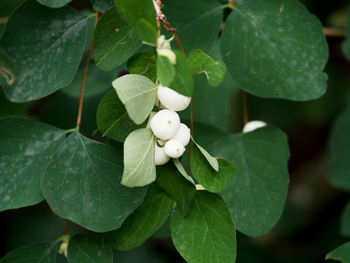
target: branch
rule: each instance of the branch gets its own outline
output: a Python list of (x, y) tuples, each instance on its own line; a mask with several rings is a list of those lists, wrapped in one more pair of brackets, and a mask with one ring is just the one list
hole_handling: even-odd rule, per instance
[(343, 30), (338, 28), (324, 27), (323, 26), (323, 31), (325, 36), (328, 37), (337, 37), (342, 38), (346, 37), (346, 32)]
[[(88, 69), (90, 62), (93, 49), (93, 38), (92, 38), (89, 50), (88, 55), (85, 66), (84, 71), (84, 75), (83, 75), (81, 88), (79, 104), (78, 113), (76, 124), (78, 130), (79, 130), (81, 123), (82, 111), (83, 107), (84, 95), (86, 82)], [(99, 17), (99, 13), (97, 12), (96, 14), (94, 28), (95, 30)]]

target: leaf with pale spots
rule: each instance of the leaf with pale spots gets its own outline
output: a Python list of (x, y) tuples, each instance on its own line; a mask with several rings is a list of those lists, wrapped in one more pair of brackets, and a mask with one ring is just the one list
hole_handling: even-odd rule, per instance
[(240, 231), (251, 236), (259, 236), (264, 234), (276, 224), (282, 213), (287, 194), (289, 180), (287, 164), (290, 154), (286, 135), (279, 129), (271, 126), (267, 126), (245, 134), (238, 134), (224, 137), (218, 140), (209, 148), (213, 154), (226, 158), (235, 164), (235, 174), (221, 194), (229, 208), (236, 227)]
[(36, 204), (43, 200), (41, 188), (41, 180), (48, 163), (53, 157), (55, 153), (64, 140), (65, 131), (48, 125), (24, 118), (12, 117), (0, 119), (0, 211), (28, 206)]
[(113, 254), (111, 245), (106, 242), (103, 238), (94, 235), (88, 234), (78, 234), (69, 239), (68, 251), (67, 256), (68, 254), (68, 262), (71, 263), (109, 263), (113, 262)]
[(235, 228), (232, 221), (230, 213), (222, 198), (218, 195), (204, 191), (197, 191), (195, 194), (192, 207), (187, 217), (183, 218), (181, 214), (180, 209), (176, 209), (171, 221), (171, 234), (173, 242), (177, 250), (188, 263), (234, 263), (236, 258), (236, 237)]
[(298, 101), (304, 101), (318, 98), (326, 92), (327, 84), (327, 76), (324, 69), (328, 59), (328, 47), (320, 21), (316, 17), (309, 13), (302, 3), (292, 0), (257, 0), (255, 1), (245, 1), (235, 7), (234, 11), (229, 15), (223, 31), (221, 48), (223, 59), (235, 81), (240, 88), (257, 96), (273, 98), (281, 98)]
[(83, 15), (79, 12), (69, 7), (54, 9), (48, 8), (39, 4), (32, 0), (29, 0), (19, 7), (11, 17), (7, 24), (5, 33), (1, 39), (0, 44), (13, 60), (17, 70), (20, 72), (17, 82), (11, 86), (4, 86), (3, 88), (6, 95), (11, 101), (22, 102), (34, 100), (44, 97), (66, 86), (71, 83), (76, 73), (82, 57), (87, 36), (87, 17)]
[(142, 203), (146, 190), (145, 188), (140, 188), (130, 189), (120, 184), (122, 172), (122, 151), (121, 147), (105, 145), (87, 138), (75, 131), (66, 139), (57, 152), (55, 156), (49, 163), (46, 169), (42, 182), (42, 189), (44, 196), (54, 213), (62, 217), (70, 220), (90, 230), (97, 232), (105, 232), (119, 228), (128, 215), (131, 213)]

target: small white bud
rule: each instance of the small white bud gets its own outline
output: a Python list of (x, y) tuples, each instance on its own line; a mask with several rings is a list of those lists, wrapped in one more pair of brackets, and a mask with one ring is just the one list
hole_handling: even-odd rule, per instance
[(186, 109), (189, 105), (191, 101), (191, 97), (188, 97), (181, 94), (167, 87), (161, 86), (161, 84), (158, 88), (158, 93), (157, 91), (158, 98), (160, 102), (164, 107), (174, 111), (181, 111)]
[(164, 35), (161, 35), (158, 39), (157, 43), (157, 47), (160, 49), (171, 49), (171, 43), (170, 45), (171, 39), (167, 40), (166, 39)]
[(169, 60), (171, 64), (175, 65), (176, 63), (176, 55), (172, 50), (168, 49), (157, 49), (157, 51), (158, 55), (167, 57)]
[(152, 111), (149, 116), (148, 122), (146, 128), (150, 128), (151, 127), (150, 124), (151, 121), (154, 116), (157, 112), (154, 112)]
[(263, 127), (267, 125), (265, 122), (259, 121), (251, 121), (247, 123), (246, 123), (244, 127), (243, 128), (243, 133), (247, 133)]
[(185, 147), (178, 141), (174, 139), (172, 139), (165, 143), (164, 150), (165, 154), (172, 158), (178, 158), (182, 156), (185, 150)]
[(151, 121), (151, 128), (153, 132), (156, 137), (163, 140), (167, 140), (173, 137), (177, 131), (179, 127), (180, 123), (180, 119), (178, 114), (176, 112), (169, 110), (162, 110), (160, 111), (154, 115)]
[(164, 147), (159, 147), (156, 143), (155, 148), (155, 165), (163, 165), (169, 161), (170, 157), (166, 155), (164, 151)]
[(191, 137), (190, 130), (185, 124), (181, 123), (180, 123), (179, 127), (176, 133), (173, 138), (180, 142), (183, 146), (186, 146), (189, 142)]

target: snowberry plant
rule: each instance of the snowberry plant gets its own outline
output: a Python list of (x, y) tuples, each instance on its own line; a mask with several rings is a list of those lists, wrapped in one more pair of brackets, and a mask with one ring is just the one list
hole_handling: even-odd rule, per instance
[[(45, 200), (56, 215), (67, 220), (66, 228), (62, 236), (51, 242), (32, 245), (9, 252), (0, 262), (18, 262), (18, 258), (29, 258), (27, 262), (55, 262), (57, 253), (63, 254), (69, 262), (112, 262), (112, 249), (129, 250), (140, 246), (169, 220), (172, 242), (181, 256), (189, 263), (215, 263), (236, 262), (236, 230), (253, 238), (267, 233), (280, 219), (286, 197), (289, 179), (287, 167), (289, 151), (286, 135), (278, 128), (260, 121), (247, 122), (242, 133), (229, 134), (223, 122), (223, 117), (230, 94), (238, 88), (257, 96), (302, 101), (318, 98), (325, 93), (327, 77), (323, 70), (328, 57), (328, 49), (320, 23), (299, 1), (291, 0), (218, 1), (214, 0), (125, 0), (91, 0), (91, 11), (81, 12), (67, 5), (71, 0), (26, 0), (11, 11), (0, 42), (0, 72), (3, 91), (9, 100), (20, 103), (41, 99), (59, 90), (80, 98), (76, 126), (66, 130), (23, 117), (8, 117), (0, 119), (0, 211), (30, 206)], [(98, 105), (96, 127), (93, 138), (86, 137), (80, 132), (84, 96), (108, 91)], [(89, 231), (70, 237), (69, 232), (69, 221)], [(82, 83), (80, 92), (74, 92), (70, 87), (77, 81)], [(97, 74), (103, 75), (104, 83), (95, 83)], [(213, 130), (200, 122), (218, 127)]]

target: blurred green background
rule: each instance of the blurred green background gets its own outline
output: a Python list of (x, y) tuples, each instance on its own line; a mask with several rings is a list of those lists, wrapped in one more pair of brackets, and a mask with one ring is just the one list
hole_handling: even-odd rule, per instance
[[(308, 102), (293, 102), (282, 100), (262, 99), (248, 94), (248, 104), (249, 118), (262, 120), (281, 128), (288, 134), (291, 153), (289, 167), (291, 180), (288, 198), (283, 215), (279, 223), (265, 236), (253, 239), (238, 233), (238, 263), (256, 262), (283, 263), (295, 262), (302, 263), (324, 262), (325, 255), (334, 248), (344, 242), (346, 238), (340, 236), (340, 218), (346, 203), (350, 198), (350, 194), (334, 188), (327, 182), (327, 145), (332, 125), (338, 113), (342, 111), (346, 103), (350, 103), (350, 65), (343, 55), (341, 49), (343, 37), (329, 37), (328, 41), (330, 50), (330, 57), (326, 70), (329, 76), (328, 91), (321, 99)], [(202, 77), (195, 77), (196, 88), (202, 91), (194, 94), (194, 121), (212, 126), (196, 124), (193, 132), (200, 134), (202, 129), (212, 130), (214, 135), (226, 132), (239, 132), (242, 127), (242, 93), (233, 86), (228, 75), (224, 84), (217, 88), (209, 88)], [(0, 213), (0, 257), (14, 248), (35, 242), (55, 240), (63, 233), (65, 221), (52, 213), (45, 202), (35, 206), (17, 210), (7, 211)], [(65, 129), (74, 128), (78, 105), (78, 98), (82, 74), (78, 74), (76, 80), (68, 87), (41, 100), (23, 104), (16, 104), (9, 102), (0, 89), (0, 117), (12, 115), (24, 115)], [(160, 230), (143, 246), (130, 252), (116, 252), (117, 263), (132, 262), (184, 262), (176, 252), (170, 240), (167, 225)], [(110, 73), (104, 73), (92, 65), (90, 68), (82, 123), (82, 133), (92, 138), (96, 125), (96, 109), (101, 98), (111, 87), (109, 83), (126, 69), (125, 65)], [(304, 0), (306, 7), (319, 18), (324, 26), (345, 30), (348, 0), (330, 1)], [(88, 1), (77, 0), (69, 4), (81, 10), (89, 7)], [(10, 14), (9, 7), (0, 3), (0, 17), (6, 17)], [(71, 233), (85, 231), (72, 223)], [(203, 144), (210, 144), (212, 138), (208, 138)], [(189, 112), (184, 112), (184, 118), (189, 118)], [(59, 262), (64, 262), (62, 257)]]

